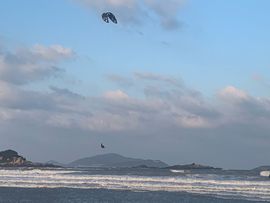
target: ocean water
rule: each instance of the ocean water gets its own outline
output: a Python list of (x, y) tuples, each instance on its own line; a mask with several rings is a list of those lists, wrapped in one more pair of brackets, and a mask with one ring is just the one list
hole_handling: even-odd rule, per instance
[(244, 171), (233, 171), (197, 170), (191, 171), (160, 169), (125, 169), (109, 168), (105, 169), (99, 168), (68, 169), (56, 168), (49, 169), (27, 168), (14, 169), (2, 168), (0, 171), (0, 202), (216, 202), (240, 202), (270, 202), (270, 179), (260, 175), (260, 172)]

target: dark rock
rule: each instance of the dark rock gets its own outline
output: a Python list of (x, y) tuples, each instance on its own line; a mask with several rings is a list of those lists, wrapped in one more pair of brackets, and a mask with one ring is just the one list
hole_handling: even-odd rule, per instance
[(254, 171), (270, 171), (270, 166), (262, 166), (252, 169)]
[(53, 164), (52, 164), (34, 163), (30, 161), (29, 161), (25, 158), (24, 157), (19, 155), (16, 151), (12, 150), (8, 149), (10, 150), (1, 151), (0, 154), (0, 167), (60, 167)]
[(181, 165), (177, 165), (166, 167), (166, 169), (181, 170), (185, 170), (200, 169), (209, 169), (222, 170), (221, 168), (217, 168), (209, 166), (206, 166), (198, 164), (192, 163), (193, 164)]
[(29, 163), (29, 161), (28, 161), (23, 157), (19, 155), (18, 154), (16, 151), (12, 150), (4, 150), (6, 151), (1, 151), (0, 154), (0, 166), (6, 165), (13, 166), (19, 166)]

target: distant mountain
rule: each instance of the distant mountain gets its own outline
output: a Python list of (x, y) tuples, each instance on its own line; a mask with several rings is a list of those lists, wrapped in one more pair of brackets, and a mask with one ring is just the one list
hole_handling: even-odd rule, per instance
[(131, 158), (125, 157), (118, 154), (112, 153), (108, 154), (100, 155), (89, 157), (81, 159), (71, 162), (68, 166), (73, 167), (135, 167), (145, 165), (143, 166), (152, 167), (162, 168), (168, 166), (167, 164), (161, 161), (157, 160), (148, 160)]
[(221, 168), (217, 168), (209, 166), (206, 166), (198, 164), (192, 163), (193, 164), (181, 165), (177, 165), (166, 167), (166, 169), (179, 170), (185, 170), (200, 169), (212, 169), (221, 170)]
[(57, 166), (65, 167), (67, 165), (62, 163), (52, 160), (49, 161), (44, 164), (49, 164)]

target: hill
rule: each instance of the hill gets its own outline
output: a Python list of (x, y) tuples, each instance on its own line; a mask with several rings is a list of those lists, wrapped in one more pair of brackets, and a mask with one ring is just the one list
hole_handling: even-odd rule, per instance
[(113, 153), (109, 153), (109, 154), (98, 155), (96, 156), (79, 159), (68, 164), (68, 166), (73, 167), (136, 167), (142, 165), (149, 167), (154, 167), (161, 168), (169, 166), (165, 163), (161, 161), (157, 160), (148, 160), (131, 158), (122, 156), (118, 154)]

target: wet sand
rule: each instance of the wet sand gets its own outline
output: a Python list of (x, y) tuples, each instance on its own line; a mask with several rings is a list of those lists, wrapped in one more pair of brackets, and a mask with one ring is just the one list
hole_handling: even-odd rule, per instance
[(260, 202), (264, 201), (251, 201), (243, 200), (223, 199), (200, 195), (195, 195), (186, 193), (172, 192), (143, 192), (123, 191), (117, 190), (95, 189), (82, 189), (60, 188), (18, 188), (0, 187), (0, 202), (7, 203), (11, 203), (15, 202), (24, 203), (32, 202), (43, 203), (67, 203), (71, 202), (82, 203), (124, 203), (128, 202), (135, 203), (145, 203), (149, 202), (158, 203), (164, 202), (179, 203), (179, 202), (184, 203), (243, 203)]

